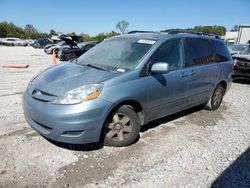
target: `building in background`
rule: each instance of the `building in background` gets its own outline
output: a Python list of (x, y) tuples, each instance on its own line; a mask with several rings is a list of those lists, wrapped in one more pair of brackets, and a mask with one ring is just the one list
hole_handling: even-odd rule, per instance
[(238, 32), (238, 31), (231, 32), (230, 30), (230, 32), (226, 32), (226, 34), (224, 38), (226, 44), (228, 45), (235, 44), (237, 40)]
[(250, 43), (250, 24), (244, 24), (243, 26), (243, 24), (239, 26), (238, 36), (237, 37), (236, 44), (243, 44)]

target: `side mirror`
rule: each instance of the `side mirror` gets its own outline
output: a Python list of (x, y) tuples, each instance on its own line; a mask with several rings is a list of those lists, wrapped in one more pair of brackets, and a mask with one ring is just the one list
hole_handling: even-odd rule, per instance
[(154, 63), (151, 68), (151, 71), (150, 72), (154, 74), (163, 74), (168, 72), (169, 70), (169, 64), (164, 62), (157, 62), (159, 63)]

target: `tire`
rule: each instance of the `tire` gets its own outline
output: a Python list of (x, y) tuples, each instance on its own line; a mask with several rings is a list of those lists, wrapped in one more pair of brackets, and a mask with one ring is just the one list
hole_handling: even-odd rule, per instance
[(225, 93), (225, 89), (220, 83), (215, 89), (210, 99), (206, 105), (205, 104), (205, 109), (214, 111), (218, 109), (220, 106), (223, 99), (223, 97)]
[(104, 125), (102, 135), (103, 135), (103, 139), (104, 145), (109, 146), (118, 147), (127, 146), (131, 144), (139, 137), (140, 127), (140, 121), (137, 114), (136, 113), (133, 109), (125, 105), (119, 108), (115, 113), (110, 115)]
[(66, 61), (76, 59), (78, 57), (73, 53), (69, 53), (71, 54), (67, 54), (65, 57)]

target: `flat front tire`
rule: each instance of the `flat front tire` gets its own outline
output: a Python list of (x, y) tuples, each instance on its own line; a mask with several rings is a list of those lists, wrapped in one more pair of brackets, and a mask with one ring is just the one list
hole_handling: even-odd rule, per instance
[(206, 105), (205, 106), (206, 109), (209, 110), (213, 110), (211, 111), (217, 110), (220, 106), (223, 99), (223, 97), (225, 93), (225, 87), (224, 89), (223, 85), (219, 84), (215, 89), (210, 99)]
[(140, 121), (137, 114), (136, 113), (133, 109), (128, 106), (125, 105), (120, 107), (117, 111), (108, 118), (104, 126), (103, 131), (104, 141), (104, 145), (109, 146), (119, 147), (126, 146), (131, 144), (138, 138), (140, 129)]

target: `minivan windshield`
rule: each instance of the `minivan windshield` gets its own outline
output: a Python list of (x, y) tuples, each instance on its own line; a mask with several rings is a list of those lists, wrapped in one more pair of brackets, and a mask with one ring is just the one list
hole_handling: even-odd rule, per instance
[(111, 39), (105, 40), (94, 47), (78, 58), (77, 63), (83, 65), (90, 65), (104, 69), (110, 71), (110, 70), (124, 72), (127, 70), (131, 70), (135, 68), (138, 64), (140, 59), (144, 56), (155, 43), (155, 40), (144, 39), (140, 39), (132, 37), (116, 37)]

